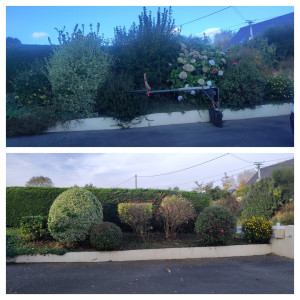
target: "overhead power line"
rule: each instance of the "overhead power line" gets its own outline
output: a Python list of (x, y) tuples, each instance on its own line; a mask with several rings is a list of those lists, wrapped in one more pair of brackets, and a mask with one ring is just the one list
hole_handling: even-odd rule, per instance
[(187, 24), (197, 21), (201, 19), (203, 19), (210, 16), (225, 10), (230, 8), (233, 6), (229, 6), (227, 7), (222, 9), (214, 12), (205, 16), (201, 17), (191, 21), (184, 23), (178, 26), (181, 27)]
[(137, 176), (140, 177), (154, 177), (167, 175), (180, 172), (183, 171), (199, 166), (210, 162), (216, 160), (220, 158), (228, 155), (230, 153), (226, 153), (226, 154), (220, 156), (207, 161), (201, 163), (193, 166), (178, 170), (166, 173), (154, 175), (145, 176), (147, 175), (141, 176)]
[(242, 158), (241, 158), (234, 154), (230, 153), (230, 155), (240, 160), (245, 162), (253, 164), (252, 163), (254, 162), (251, 162)]
[(118, 184), (112, 187), (110, 188), (112, 188), (122, 185), (122, 184), (127, 182), (134, 178), (136, 176), (134, 176), (130, 178), (129, 179)]
[(233, 6), (233, 8), (238, 15), (245, 21), (247, 20), (244, 18), (244, 17), (239, 11), (236, 6)]

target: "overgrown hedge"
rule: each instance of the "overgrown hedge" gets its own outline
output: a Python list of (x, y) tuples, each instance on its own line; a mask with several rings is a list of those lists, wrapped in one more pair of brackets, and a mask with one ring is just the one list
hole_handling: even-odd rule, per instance
[(6, 92), (9, 93), (13, 92), (13, 88), (11, 82), (16, 74), (20, 71), (24, 70), (24, 69), (29, 67), (36, 59), (43, 60), (47, 57), (49, 57), (53, 50), (53, 46), (47, 45), (26, 45), (20, 44), (22, 45), (7, 45), (6, 48)]
[[(155, 229), (160, 230), (162, 229), (163, 223), (159, 213), (159, 206), (163, 198), (174, 193), (178, 193), (193, 203), (195, 208), (198, 213), (210, 205), (210, 198), (205, 194), (199, 194), (196, 192), (178, 191), (146, 189), (112, 189), (86, 188), (98, 198), (102, 205), (103, 209), (104, 221), (118, 224), (124, 231), (129, 229), (121, 223), (118, 217), (117, 208), (118, 204), (124, 202), (138, 202), (136, 203), (151, 202), (153, 205), (153, 224), (151, 224)], [(6, 204), (6, 225), (10, 227), (19, 227), (21, 218), (24, 216), (43, 215), (48, 215), (51, 206), (56, 197), (69, 188), (31, 187), (7, 187)]]

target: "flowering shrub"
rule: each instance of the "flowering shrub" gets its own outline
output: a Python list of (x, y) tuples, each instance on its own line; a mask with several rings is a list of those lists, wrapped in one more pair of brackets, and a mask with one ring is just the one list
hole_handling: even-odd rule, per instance
[(165, 233), (166, 239), (174, 239), (181, 225), (188, 222), (190, 220), (195, 218), (196, 214), (193, 204), (191, 202), (180, 196), (174, 195), (163, 198), (160, 208), (161, 213), (164, 220)]
[(119, 203), (118, 206), (118, 212), (121, 222), (128, 224), (133, 230), (137, 236), (142, 238), (145, 241), (148, 235), (149, 230), (150, 226), (149, 227), (149, 222), (152, 217), (152, 203)]
[(266, 219), (258, 217), (253, 217), (245, 220), (242, 225), (242, 230), (244, 233), (244, 239), (249, 243), (269, 243), (272, 233), (272, 227), (271, 225)]
[(103, 220), (102, 205), (94, 194), (84, 189), (78, 188), (71, 188), (59, 195), (55, 200), (50, 208), (48, 220), (48, 227), (51, 234), (55, 239), (63, 243), (84, 241), (90, 233), (91, 226), (96, 222), (102, 222)]
[(231, 211), (225, 207), (212, 206), (204, 209), (202, 213), (200, 213), (195, 224), (195, 231), (199, 236), (201, 240), (201, 244), (208, 246), (225, 245), (233, 238), (236, 231), (236, 221), (235, 217)]
[(267, 81), (266, 92), (267, 90), (266, 98), (270, 100), (277, 101), (292, 100), (294, 97), (294, 82), (293, 78), (291, 78), (283, 74), (278, 74), (280, 75), (272, 76), (267, 76)]
[(179, 88), (187, 86), (187, 85), (191, 87), (196, 86), (212, 86), (217, 85), (218, 82), (223, 75), (226, 74), (225, 67), (227, 62), (227, 58), (225, 55), (225, 53), (211, 49), (198, 51), (193, 48), (192, 47), (188, 49), (185, 44), (181, 43), (181, 51), (177, 59), (179, 66), (171, 72), (170, 79), (173, 88)]
[(90, 244), (98, 250), (111, 250), (116, 249), (119, 245), (122, 239), (122, 232), (120, 228), (120, 227), (113, 223), (109, 222), (97, 222), (92, 225), (91, 229), (90, 240)]

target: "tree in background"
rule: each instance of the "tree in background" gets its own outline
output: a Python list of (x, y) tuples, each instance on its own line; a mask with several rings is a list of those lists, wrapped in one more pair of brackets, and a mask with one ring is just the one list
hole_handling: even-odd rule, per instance
[(26, 186), (39, 187), (52, 187), (55, 185), (49, 177), (39, 176), (35, 176), (37, 177), (33, 177), (28, 181), (26, 182)]
[(213, 182), (210, 182), (206, 184), (202, 183), (199, 184), (196, 180), (195, 183), (197, 186), (194, 190), (204, 193), (205, 193), (210, 197), (212, 201), (216, 201), (220, 199), (224, 198), (230, 195), (230, 194), (231, 193), (226, 190), (219, 187), (220, 186), (213, 187)]
[(21, 41), (17, 38), (7, 37), (6, 40), (6, 44), (9, 45), (20, 45), (21, 43)]
[(234, 36), (234, 32), (230, 30), (222, 30), (221, 32), (214, 35), (214, 40), (213, 45), (219, 49), (223, 51), (224, 48), (233, 37)]
[(255, 171), (253, 170), (246, 170), (238, 174), (236, 178), (233, 176), (227, 176), (226, 172), (225, 175), (222, 179), (223, 188), (226, 190), (231, 189), (239, 189), (243, 187), (250, 179), (255, 173)]

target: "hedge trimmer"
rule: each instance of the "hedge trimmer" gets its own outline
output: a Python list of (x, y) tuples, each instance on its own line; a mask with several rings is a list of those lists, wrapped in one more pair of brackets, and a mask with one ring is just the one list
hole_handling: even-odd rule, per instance
[[(158, 93), (181, 92), (191, 92), (192, 95), (196, 94), (195, 93), (195, 91), (199, 91), (203, 93), (209, 100), (212, 104), (213, 108), (209, 109), (210, 121), (210, 122), (214, 123), (217, 127), (222, 127), (222, 114), (220, 110), (219, 88), (214, 86), (190, 87), (179, 88), (175, 89), (157, 90), (151, 90), (151, 88), (147, 81), (146, 74), (144, 74), (144, 76), (145, 90), (136, 90), (128, 91), (129, 93), (133, 93), (146, 94), (149, 98), (151, 93), (152, 94)], [(217, 101), (213, 100), (215, 95), (217, 96)]]

